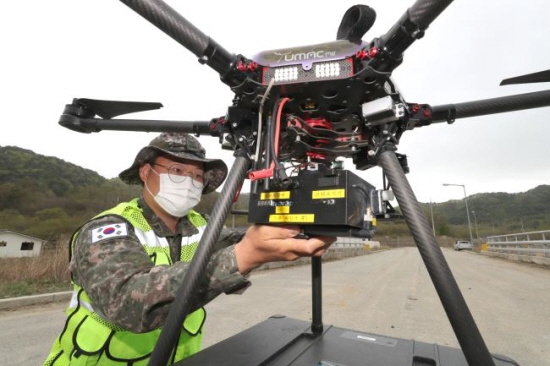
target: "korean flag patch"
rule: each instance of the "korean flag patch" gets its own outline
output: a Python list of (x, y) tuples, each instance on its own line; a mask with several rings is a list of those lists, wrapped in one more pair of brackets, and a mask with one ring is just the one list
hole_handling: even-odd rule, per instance
[(117, 237), (123, 237), (128, 236), (128, 229), (126, 223), (116, 223), (118, 224), (105, 225), (95, 229), (92, 233), (91, 244), (95, 243), (102, 240), (109, 239)]

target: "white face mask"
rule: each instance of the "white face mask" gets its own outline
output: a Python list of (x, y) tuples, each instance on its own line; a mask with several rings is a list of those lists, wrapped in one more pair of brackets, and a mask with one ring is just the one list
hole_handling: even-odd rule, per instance
[[(152, 169), (150, 170), (158, 175), (160, 180), (159, 191), (154, 197), (154, 199), (159, 205), (159, 206), (169, 214), (175, 217), (183, 217), (194, 207), (199, 203), (202, 192), (202, 187), (196, 187), (198, 182), (192, 182), (192, 178), (188, 177), (182, 182), (176, 183), (171, 180), (168, 174), (158, 173)], [(151, 195), (153, 195), (147, 186), (145, 183), (146, 188)]]

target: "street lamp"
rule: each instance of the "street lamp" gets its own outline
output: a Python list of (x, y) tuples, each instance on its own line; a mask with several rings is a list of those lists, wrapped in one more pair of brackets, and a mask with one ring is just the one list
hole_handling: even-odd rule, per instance
[(461, 184), (453, 184), (443, 183), (443, 186), (459, 186), (463, 188), (464, 196), (464, 198), (466, 209), (468, 224), (470, 239), (470, 241), (473, 245), (473, 240), (471, 224), (470, 219), (468, 204), (466, 192), (465, 187), (465, 185)]

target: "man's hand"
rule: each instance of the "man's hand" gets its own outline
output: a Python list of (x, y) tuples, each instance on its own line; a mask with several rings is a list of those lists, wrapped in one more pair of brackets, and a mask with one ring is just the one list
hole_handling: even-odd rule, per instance
[(306, 239), (299, 239), (295, 237), (301, 232), (298, 226), (284, 226), (254, 225), (249, 228), (240, 242), (235, 245), (235, 253), (240, 273), (245, 274), (264, 263), (276, 261), (292, 261), (302, 257), (321, 256), (336, 239), (335, 237), (317, 237)]

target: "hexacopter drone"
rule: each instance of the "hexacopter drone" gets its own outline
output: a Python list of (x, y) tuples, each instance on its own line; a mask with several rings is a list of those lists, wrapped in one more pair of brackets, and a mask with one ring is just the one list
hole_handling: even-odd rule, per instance
[[(67, 106), (59, 121), (62, 126), (84, 133), (112, 130), (162, 132), (177, 131), (218, 137), (222, 146), (234, 150), (235, 160), (212, 215), (212, 219), (186, 274), (185, 286), (179, 290), (149, 364), (166, 365), (177, 340), (179, 325), (191, 310), (190, 301), (235, 197), (246, 179), (250, 180), (251, 192), (248, 216), (251, 223), (300, 225), (305, 235), (351, 236), (369, 238), (374, 234), (376, 219), (391, 219), (395, 213), (389, 202), (395, 195), (461, 347), (457, 349), (380, 336), (369, 337), (369, 343), (352, 340), (364, 333), (323, 325), (321, 313), (321, 258), (312, 258), (312, 282), (313, 304), (311, 324), (298, 320), (274, 317), (177, 364), (184, 365), (226, 364), (237, 365), (310, 365), (341, 366), (364, 365), (468, 365), (472, 366), (517, 365), (513, 360), (489, 352), (406, 178), (408, 170), (406, 156), (396, 153), (396, 146), (405, 131), (439, 122), (453, 123), (455, 119), (541, 107), (550, 106), (550, 90), (456, 104), (435, 106), (406, 102), (391, 80), (392, 72), (401, 64), (405, 50), (419, 38), (452, 0), (417, 0), (385, 35), (366, 42), (361, 39), (375, 21), (375, 11), (364, 5), (353, 6), (345, 13), (337, 33), (337, 40), (320, 44), (266, 51), (249, 58), (229, 52), (204, 34), (161, 0), (120, 0), (198, 56), (200, 62), (214, 69), (235, 94), (225, 116), (202, 122), (112, 119), (123, 114), (161, 108), (159, 103), (75, 99)], [(342, 167), (338, 158), (350, 158), (360, 171), (379, 165), (384, 173), (384, 187), (380, 190)], [(502, 84), (550, 81), (550, 71), (546, 71), (504, 80)]]

